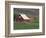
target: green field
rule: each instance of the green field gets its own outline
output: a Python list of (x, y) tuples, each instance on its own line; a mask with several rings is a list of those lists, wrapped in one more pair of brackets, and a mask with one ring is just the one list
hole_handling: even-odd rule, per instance
[(39, 18), (37, 17), (33, 22), (29, 24), (27, 23), (14, 23), (14, 30), (19, 29), (39, 29)]

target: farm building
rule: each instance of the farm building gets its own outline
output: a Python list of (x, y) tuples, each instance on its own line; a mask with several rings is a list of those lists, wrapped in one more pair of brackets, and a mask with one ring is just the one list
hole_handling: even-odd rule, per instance
[(31, 19), (25, 14), (20, 13), (17, 17), (16, 15), (16, 20), (17, 22), (28, 21)]

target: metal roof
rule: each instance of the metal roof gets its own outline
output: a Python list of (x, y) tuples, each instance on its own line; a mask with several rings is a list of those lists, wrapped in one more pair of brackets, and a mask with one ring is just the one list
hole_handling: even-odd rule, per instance
[(27, 20), (31, 19), (25, 14), (20, 13), (20, 15), (21, 15), (23, 19)]

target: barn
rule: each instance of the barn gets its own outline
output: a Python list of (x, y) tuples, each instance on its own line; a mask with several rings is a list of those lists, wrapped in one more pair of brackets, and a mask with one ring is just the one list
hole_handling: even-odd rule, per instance
[(31, 19), (25, 14), (20, 13), (17, 17), (16, 15), (16, 22), (18, 22), (29, 21)]

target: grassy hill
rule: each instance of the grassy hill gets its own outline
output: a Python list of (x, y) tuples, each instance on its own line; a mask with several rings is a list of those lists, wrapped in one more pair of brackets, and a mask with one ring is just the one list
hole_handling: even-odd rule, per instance
[(39, 18), (37, 16), (36, 19), (31, 23), (30, 24), (26, 23), (14, 23), (14, 30), (19, 29), (39, 29)]

